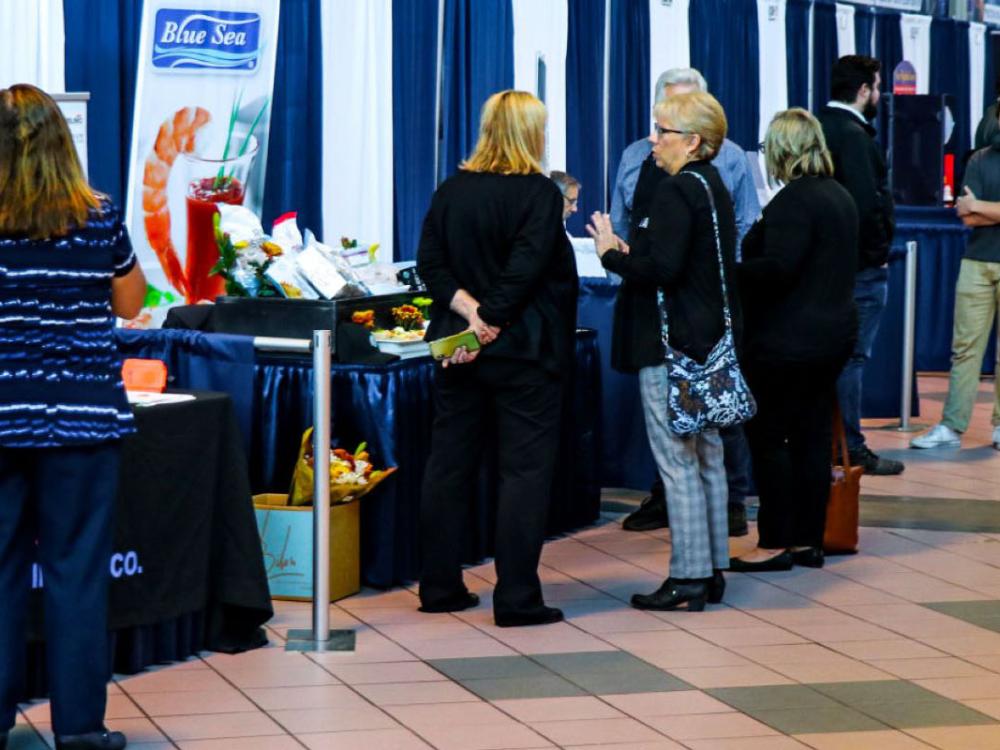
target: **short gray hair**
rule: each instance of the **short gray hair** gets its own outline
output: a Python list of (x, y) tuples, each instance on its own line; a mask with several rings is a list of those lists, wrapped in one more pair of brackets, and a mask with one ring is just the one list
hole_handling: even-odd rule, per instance
[(708, 85), (702, 74), (694, 68), (672, 68), (662, 73), (657, 80), (655, 103), (661, 102), (665, 97), (664, 88), (669, 85), (692, 85), (700, 92), (708, 93)]

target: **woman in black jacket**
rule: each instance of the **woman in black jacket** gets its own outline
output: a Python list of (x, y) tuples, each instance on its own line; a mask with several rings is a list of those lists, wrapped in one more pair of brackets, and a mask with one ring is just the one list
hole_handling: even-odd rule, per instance
[(821, 567), (826, 504), (829, 493), (832, 421), (837, 379), (856, 339), (857, 323), (853, 294), (858, 242), (858, 214), (852, 197), (833, 177), (833, 166), (819, 121), (803, 109), (792, 109), (776, 114), (766, 134), (764, 149), (770, 181), (784, 184), (744, 240), (739, 276), (745, 315), (743, 370), (759, 406), (757, 414), (746, 427), (760, 500), (758, 549), (732, 561), (731, 571), (787, 570), (794, 564)]
[(477, 148), (456, 174), (437, 188), (424, 223), (417, 259), (417, 269), (434, 300), (428, 340), (472, 329), (485, 348), (470, 353), (462, 349), (435, 374), (432, 449), (424, 477), (420, 525), (423, 561), (419, 592), (422, 612), (447, 612), (475, 607), (479, 598), (465, 588), (461, 570), (469, 527), (469, 494), (475, 486), (489, 423), (496, 425), (495, 443), (500, 476), (495, 545), (497, 581), (493, 596), (494, 620), (499, 627), (544, 624), (563, 619), (560, 609), (545, 607), (537, 571), (548, 517), (549, 495), (559, 441), (559, 426), (564, 374), (572, 371), (578, 282), (572, 250), (562, 225), (563, 198), (557, 185), (542, 173), (546, 111), (544, 105), (529, 93), (509, 90), (493, 95), (484, 105)]
[(716, 221), (733, 322), (738, 335), (740, 316), (734, 273), (736, 230), (732, 200), (711, 160), (722, 144), (728, 126), (721, 105), (708, 93), (697, 92), (673, 96), (655, 106), (656, 130), (650, 137), (657, 166), (672, 176), (661, 181), (629, 249), (614, 235), (608, 216), (595, 212), (590, 230), (605, 268), (622, 276), (623, 284), (616, 302), (613, 349), (616, 365), (638, 371), (647, 432), (666, 491), (672, 546), (669, 577), (655, 593), (631, 597), (634, 608), (670, 611), (686, 603), (689, 610), (702, 610), (706, 601), (721, 602), (724, 584), (721, 570), (728, 566), (728, 494), (721, 439), (717, 430), (708, 430), (689, 438), (672, 433), (668, 422), (667, 379), (658, 294), (663, 293), (671, 347), (702, 363), (724, 333), (723, 296), (715, 225)]

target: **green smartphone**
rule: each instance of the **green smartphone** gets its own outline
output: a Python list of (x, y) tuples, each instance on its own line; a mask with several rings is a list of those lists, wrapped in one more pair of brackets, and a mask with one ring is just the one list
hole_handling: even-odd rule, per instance
[(451, 357), (458, 348), (464, 347), (470, 352), (480, 349), (480, 343), (474, 332), (469, 329), (458, 334), (442, 338), (429, 342), (430, 349), (432, 356), (435, 360), (443, 360)]

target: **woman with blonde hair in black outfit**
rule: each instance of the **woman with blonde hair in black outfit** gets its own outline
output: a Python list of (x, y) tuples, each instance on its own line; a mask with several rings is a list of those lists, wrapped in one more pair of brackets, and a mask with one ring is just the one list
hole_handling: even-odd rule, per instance
[(837, 379), (853, 347), (858, 326), (853, 294), (858, 248), (858, 213), (851, 195), (833, 178), (833, 166), (820, 123), (807, 111), (798, 108), (776, 113), (768, 129), (763, 147), (770, 181), (782, 187), (745, 238), (739, 276), (745, 316), (743, 364), (745, 376), (758, 404), (758, 413), (746, 426), (760, 502), (758, 548), (732, 561), (730, 570), (752, 572), (789, 569), (795, 564), (821, 568), (826, 504), (829, 493), (832, 425)]
[(537, 571), (547, 522), (550, 490), (558, 445), (563, 379), (573, 366), (576, 313), (577, 277), (572, 250), (563, 228), (563, 198), (558, 187), (542, 171), (546, 107), (530, 93), (510, 90), (492, 95), (483, 107), (479, 139), (473, 154), (436, 191), (424, 223), (417, 259), (418, 271), (434, 300), (428, 340), (471, 329), (484, 348), (470, 352), (460, 348), (435, 374), (431, 455), (425, 470), (420, 524), (423, 561), (419, 592), (422, 612), (457, 611), (477, 606), (479, 599), (464, 586), (461, 567), (470, 520), (470, 503), (487, 437), (484, 425), (493, 425), (499, 476), (495, 545), (497, 581), (493, 596), (494, 620), (500, 627), (545, 624), (562, 620), (562, 611), (545, 606)]

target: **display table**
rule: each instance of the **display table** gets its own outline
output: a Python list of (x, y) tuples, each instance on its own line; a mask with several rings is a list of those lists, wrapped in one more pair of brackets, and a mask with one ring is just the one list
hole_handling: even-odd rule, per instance
[[(262, 625), (273, 615), (249, 486), (246, 459), (231, 400), (223, 393), (198, 393), (195, 401), (135, 408), (138, 433), (123, 441), (114, 548), (108, 571), (111, 576), (109, 622), (113, 637), (114, 671), (132, 674), (151, 664), (177, 660), (203, 649), (236, 652), (265, 645)], [(43, 644), (29, 647), (28, 694), (34, 697), (45, 693)], [(32, 633), (40, 633), (41, 590), (33, 591)]]
[[(397, 473), (362, 500), (362, 578), (368, 585), (386, 587), (414, 580), (419, 574), (418, 521), (421, 480), (430, 449), (430, 431), (433, 415), (431, 387), (435, 363), (425, 357), (376, 366), (332, 364), (332, 435), (335, 442), (351, 451), (364, 439), (376, 464), (399, 467)], [(311, 424), (312, 372), (308, 356), (276, 356), (259, 353), (251, 365), (240, 352), (253, 345), (251, 338), (186, 331), (118, 331), (119, 346), (125, 356), (150, 356), (166, 360), (178, 386), (189, 387), (188, 380), (203, 382), (226, 372), (231, 373), (237, 410), (245, 410), (241, 422), (249, 423), (251, 485), (255, 492), (287, 491), (303, 430)], [(601, 376), (597, 335), (592, 331), (578, 331), (576, 365), (564, 410), (559, 466), (552, 496), (549, 532), (554, 535), (594, 522), (599, 515), (601, 482), (599, 452), (602, 441), (600, 430)], [(475, 491), (474, 524), (468, 536), (466, 558), (471, 563), (491, 555), (496, 488), (494, 467), (486, 466)], [(250, 404), (243, 402), (249, 377)]]

